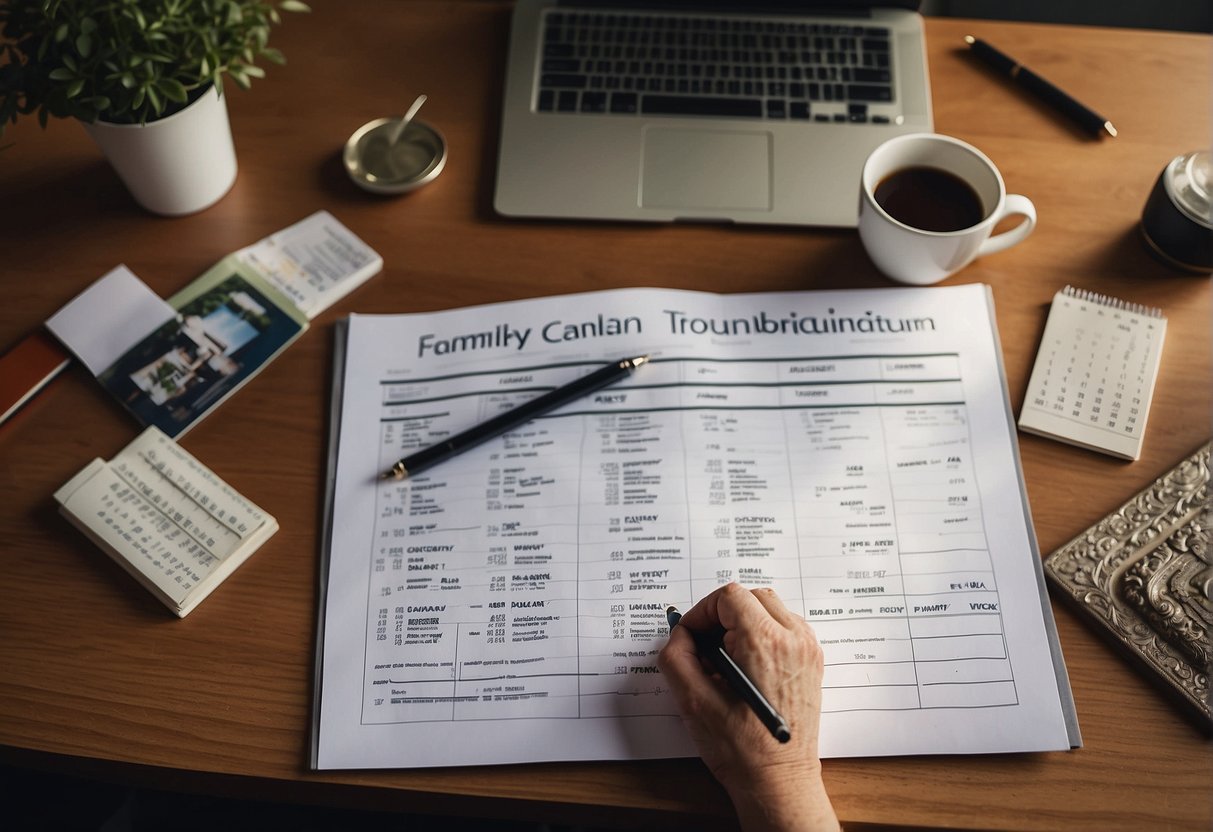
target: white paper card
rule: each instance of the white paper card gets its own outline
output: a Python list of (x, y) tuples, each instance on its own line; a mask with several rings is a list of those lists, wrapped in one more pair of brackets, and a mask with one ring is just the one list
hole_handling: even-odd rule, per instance
[(311, 320), (383, 268), (382, 257), (326, 211), (318, 211), (305, 219), (235, 253), (238, 259), (258, 272), (293, 302)]
[(96, 375), (100, 374), (147, 335), (176, 316), (173, 308), (146, 285), (126, 265), (120, 265), (92, 284), (45, 322), (48, 329)]

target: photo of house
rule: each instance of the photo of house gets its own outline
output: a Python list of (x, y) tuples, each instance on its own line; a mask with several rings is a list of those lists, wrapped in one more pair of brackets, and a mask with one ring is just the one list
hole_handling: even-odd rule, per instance
[(152, 362), (131, 375), (131, 381), (148, 395), (154, 404), (162, 405), (196, 387), (207, 386), (221, 378), (234, 375), (239, 369), (239, 364), (230, 356), (258, 335), (258, 330), (243, 317), (244, 311), (256, 316), (265, 316), (265, 309), (243, 291), (231, 294), (229, 304), (217, 308), (205, 317), (194, 316), (178, 317), (179, 327), (176, 340), (171, 349)]
[(180, 307), (176, 317), (137, 345), (100, 376), (101, 382), (145, 423), (157, 425), (170, 436), (177, 435), (233, 391), (301, 332), (304, 326), (279, 307), (244, 276), (234, 272)]

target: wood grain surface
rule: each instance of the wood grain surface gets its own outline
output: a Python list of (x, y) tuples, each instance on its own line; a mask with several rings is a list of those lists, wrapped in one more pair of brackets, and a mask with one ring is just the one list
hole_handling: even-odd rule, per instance
[[(80, 367), (72, 367), (0, 431), (0, 761), (169, 788), (378, 808), (625, 826), (706, 829), (735, 826), (728, 800), (699, 761), (506, 766), (490, 768), (314, 773), (306, 770), (312, 699), (318, 560), (333, 322), (347, 313), (418, 311), (612, 287), (651, 286), (731, 292), (886, 286), (850, 230), (510, 221), (491, 211), (509, 3), (315, 0), (311, 16), (290, 16), (272, 38), (290, 62), (229, 101), (240, 171), (234, 190), (209, 211), (176, 220), (151, 217), (136, 206), (77, 123), (24, 121), (0, 138), (0, 348), (14, 343), (100, 275), (122, 262), (167, 297), (222, 257), (323, 207), (384, 255), (386, 270), (315, 321), (310, 332), (182, 440), (185, 447), (280, 521), (281, 530), (187, 619), (177, 620), (55, 513), (52, 492), (94, 457), (110, 458), (139, 428)], [(1141, 460), (1130, 463), (1033, 436), (1019, 436), (1028, 493), (1042, 553), (1062, 545), (1208, 439), (1211, 430), (1210, 279), (1172, 272), (1147, 255), (1136, 228), (1148, 192), (1170, 157), (1210, 144), (1211, 42), (1205, 35), (931, 19), (926, 29), (937, 129), (980, 146), (1000, 167), (1011, 192), (1029, 195), (1039, 209), (1039, 227), (1024, 244), (974, 263), (948, 282), (992, 285), (1013, 406), (1018, 413), (1050, 300), (1066, 283), (1165, 309), (1169, 331)], [(1210, 743), (1067, 607), (1054, 605), (1085, 744), (1074, 753), (826, 761), (825, 778), (841, 817), (852, 824), (1015, 829), (1209, 829)], [(370, 119), (399, 113), (422, 91), (430, 97), (420, 117), (446, 134), (450, 160), (438, 181), (408, 196), (381, 199), (358, 191), (344, 176), (338, 156), (346, 136)], [(968, 32), (991, 41), (1112, 119), (1121, 137), (1093, 140), (971, 59), (961, 40)]]

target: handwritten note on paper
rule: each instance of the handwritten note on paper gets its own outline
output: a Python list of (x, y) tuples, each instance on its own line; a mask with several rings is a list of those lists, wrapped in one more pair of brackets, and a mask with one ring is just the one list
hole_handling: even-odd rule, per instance
[(275, 519), (253, 504), (153, 426), (109, 462), (95, 460), (55, 494), (63, 513), (180, 616), (185, 615), (278, 528)]

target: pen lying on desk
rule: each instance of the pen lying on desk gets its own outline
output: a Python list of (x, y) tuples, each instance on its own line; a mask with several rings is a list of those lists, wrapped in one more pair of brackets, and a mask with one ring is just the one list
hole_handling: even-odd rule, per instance
[(417, 474), (449, 458), (479, 445), (488, 440), (568, 403), (617, 382), (650, 360), (648, 354), (613, 362), (564, 386), (555, 389), (439, 443), (400, 460), (382, 475), (382, 479), (404, 479)]
[[(775, 739), (783, 744), (791, 740), (790, 729), (785, 721), (723, 648), (723, 633), (703, 633), (690, 631), (700, 656), (709, 662), (759, 718)], [(670, 631), (681, 621), (681, 615), (675, 606), (668, 606), (666, 611)]]
[(1050, 82), (987, 43), (967, 34), (964, 39), (978, 59), (997, 71), (1006, 75), (1015, 83), (1023, 87), (1074, 120), (1093, 134), (1102, 136), (1104, 132), (1114, 137), (1118, 134), (1111, 122), (1093, 111)]

